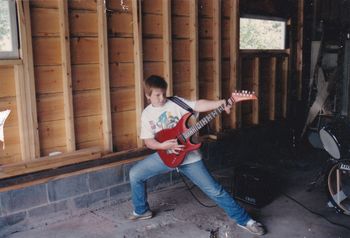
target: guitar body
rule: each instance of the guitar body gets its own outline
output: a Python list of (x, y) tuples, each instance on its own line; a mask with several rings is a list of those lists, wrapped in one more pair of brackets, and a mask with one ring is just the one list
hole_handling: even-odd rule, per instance
[(186, 146), (178, 154), (170, 153), (166, 150), (157, 150), (158, 153), (164, 164), (172, 168), (178, 167), (183, 161), (187, 153), (193, 150), (198, 149), (201, 145), (201, 143), (196, 144), (192, 143), (190, 139), (185, 140), (182, 136), (182, 133), (188, 129), (187, 124), (188, 120), (192, 113), (187, 113), (181, 118), (175, 127), (169, 129), (165, 129), (159, 132), (155, 135), (155, 139), (159, 142), (163, 142), (172, 139), (177, 139), (179, 144)]

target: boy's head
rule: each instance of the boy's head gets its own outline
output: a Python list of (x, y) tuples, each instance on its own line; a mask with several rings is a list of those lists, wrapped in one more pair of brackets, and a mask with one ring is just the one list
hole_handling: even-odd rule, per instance
[(147, 96), (151, 96), (153, 88), (154, 89), (159, 89), (164, 90), (165, 93), (167, 89), (167, 83), (163, 77), (155, 75), (151, 75), (151, 76), (144, 80), (144, 87), (145, 93)]

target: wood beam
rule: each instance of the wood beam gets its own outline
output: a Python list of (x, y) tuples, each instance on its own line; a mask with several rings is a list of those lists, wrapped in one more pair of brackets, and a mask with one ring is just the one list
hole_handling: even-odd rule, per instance
[(164, 57), (163, 55), (164, 61), (164, 76), (168, 84), (167, 95), (173, 95), (173, 82), (172, 61), (172, 38), (171, 17), (171, 0), (164, 0), (162, 1), (163, 7), (163, 51)]
[(143, 142), (140, 138), (141, 122), (140, 117), (141, 119), (141, 114), (144, 107), (143, 79), (143, 66), (142, 43), (142, 21), (141, 0), (132, 0), (133, 26), (134, 48), (134, 64), (135, 86), (135, 95), (136, 121), (137, 139), (137, 143), (138, 147), (143, 147)]
[(252, 90), (258, 98), (258, 100), (253, 100), (252, 103), (252, 123), (255, 124), (259, 124), (259, 85), (260, 73), (259, 75), (260, 67), (260, 61), (259, 57), (254, 57), (252, 65)]
[(103, 147), (105, 152), (112, 152), (113, 150), (112, 128), (111, 117), (111, 104), (109, 76), (108, 50), (107, 20), (106, 15), (106, 8), (104, 0), (99, 0), (97, 4), (98, 30), (98, 36), (99, 58), (99, 73), (100, 79), (101, 101), (101, 108), (102, 118), (103, 126), (102, 124), (103, 136)]
[(284, 57), (282, 60), (282, 72), (281, 85), (282, 103), (282, 114), (283, 118), (287, 118), (287, 104), (288, 86), (288, 79), (289, 71), (288, 73), (289, 63), (289, 59), (288, 57)]
[[(222, 98), (221, 71), (221, 46), (222, 48), (221, 41), (221, 0), (213, 0), (213, 47), (214, 63), (213, 70), (214, 92), (214, 99), (219, 100)], [(217, 117), (215, 120), (215, 128), (217, 132), (222, 130), (222, 117)]]
[(270, 60), (270, 65), (269, 74), (270, 76), (268, 86), (269, 84), (268, 101), (268, 106), (269, 120), (275, 120), (275, 105), (276, 99), (275, 101), (276, 95), (276, 75), (277, 59), (276, 57), (272, 57)]
[(63, 94), (64, 104), (65, 131), (66, 133), (66, 144), (67, 152), (75, 151), (76, 147), (75, 142), (74, 119), (73, 109), (72, 88), (70, 49), (69, 23), (68, 16), (68, 5), (67, 0), (62, 0), (58, 2), (60, 38), (62, 69)]
[(25, 139), (29, 145), (21, 145), (21, 147), (28, 147), (25, 156), (22, 152), (22, 160), (27, 161), (40, 157), (40, 149), (38, 129), (36, 98), (35, 85), (34, 70), (33, 57), (30, 12), (29, 1), (21, 0), (17, 0), (18, 22), (21, 47), (20, 51), (23, 62), (23, 78), (21, 75), (21, 69), (19, 67), (16, 69), (18, 76), (17, 80), (22, 81), (23, 85), (19, 86), (24, 88), (20, 95), (18, 94), (15, 96), (20, 97), (20, 102), (24, 105), (16, 105), (19, 107), (24, 107), (22, 111), (23, 115), (22, 120), (26, 120), (25, 125), (21, 130), (22, 135), (25, 135)]
[(190, 13), (189, 20), (190, 42), (190, 94), (191, 100), (197, 100), (199, 97), (199, 93), (198, 72), (198, 0), (191, 0), (193, 1), (189, 1), (190, 7), (189, 5)]
[(296, 83), (297, 87), (296, 91), (298, 100), (302, 100), (302, 85), (303, 65), (303, 39), (303, 35), (304, 25), (303, 27), (304, 21), (304, 0), (298, 0), (298, 6), (297, 13), (298, 11), (297, 20), (297, 32), (296, 53), (296, 67), (297, 75), (296, 79), (297, 81)]
[[(237, 89), (238, 68), (239, 66), (239, 24), (240, 20), (239, 5), (239, 0), (232, 0), (231, 4), (230, 29), (230, 77), (229, 86), (231, 91), (233, 91)], [(230, 124), (231, 128), (236, 128), (237, 126), (237, 115), (236, 106), (235, 104), (232, 108), (230, 116)]]

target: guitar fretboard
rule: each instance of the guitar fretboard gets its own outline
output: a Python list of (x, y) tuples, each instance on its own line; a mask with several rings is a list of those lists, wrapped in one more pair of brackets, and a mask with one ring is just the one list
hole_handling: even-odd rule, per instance
[(206, 125), (212, 120), (224, 111), (225, 108), (223, 104), (207, 115), (194, 125), (190, 127), (187, 131), (185, 131), (182, 135), (186, 140), (196, 133), (197, 132)]

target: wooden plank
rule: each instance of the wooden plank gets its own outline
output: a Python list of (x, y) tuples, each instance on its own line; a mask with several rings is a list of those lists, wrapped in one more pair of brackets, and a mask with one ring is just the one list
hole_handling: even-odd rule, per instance
[(303, 61), (303, 57), (302, 59), (303, 53), (303, 40), (304, 20), (304, 0), (298, 0), (298, 5), (297, 3), (298, 8), (297, 13), (297, 27), (296, 32), (297, 30), (296, 49), (296, 75), (297, 73), (296, 82), (296, 92), (298, 100), (302, 100), (302, 89)]
[[(3, 111), (8, 109), (12, 111), (6, 120), (5, 127), (18, 127), (18, 122), (16, 97), (11, 97), (1, 98), (0, 96), (0, 111)], [(14, 78), (13, 81), (15, 81)]]
[(190, 99), (193, 100), (197, 100), (199, 97), (198, 75), (198, 0), (192, 0), (194, 1), (189, 1), (190, 7), (189, 6), (190, 12), (189, 26), (190, 32), (190, 67), (191, 71), (190, 84), (190, 90), (191, 94)]
[(96, 12), (76, 10), (73, 10), (69, 12), (70, 31), (70, 35), (73, 36), (97, 36), (98, 34), (98, 21)]
[[(76, 130), (76, 134), (77, 148), (83, 148), (84, 144), (88, 146), (95, 145), (99, 145), (103, 148), (103, 137), (101, 127), (101, 119), (102, 121), (101, 115), (94, 115), (92, 116), (76, 117), (75, 120)], [(88, 142), (94, 142), (92, 143), (86, 143)]]
[(72, 68), (72, 80), (73, 90), (74, 92), (79, 91), (92, 90), (96, 89), (100, 89), (99, 74), (99, 65), (97, 64), (89, 64), (85, 65), (74, 65), (70, 68)]
[(142, 0), (142, 13), (146, 13), (159, 14), (159, 16), (162, 12), (162, 6), (163, 0)]
[(30, 5), (31, 7), (48, 8), (56, 8), (57, 10), (58, 6), (58, 0), (30, 0), (29, 3), (30, 1)]
[[(219, 100), (222, 98), (221, 71), (221, 47), (222, 49), (221, 40), (221, 0), (212, 0), (213, 2), (213, 37), (213, 54), (214, 58), (213, 67), (213, 88), (214, 100)], [(217, 132), (221, 131), (222, 129), (222, 123), (221, 118), (223, 117), (217, 117), (215, 120), (215, 128)]]
[(198, 53), (198, 55), (199, 61), (204, 60), (213, 60), (214, 55), (212, 44), (213, 44), (212, 39), (199, 39), (199, 41), (198, 43), (201, 50)]
[(0, 66), (11, 66), (19, 64), (23, 64), (23, 61), (20, 59), (13, 59), (5, 60), (1, 59), (0, 62)]
[(62, 68), (59, 64), (55, 66), (38, 66), (34, 68), (35, 81), (36, 91), (39, 94), (58, 93), (62, 93), (63, 91), (62, 78)]
[(34, 62), (35, 66), (48, 65), (60, 65), (61, 63), (61, 57), (60, 38), (58, 37), (41, 37), (39, 38), (33, 38), (33, 52)]
[(135, 112), (134, 110), (132, 111), (127, 111), (115, 113), (112, 114), (113, 125), (117, 125), (113, 127), (113, 131), (114, 145), (116, 147), (116, 151), (121, 151), (130, 149), (137, 148), (137, 136), (136, 119)]
[(81, 37), (79, 38), (73, 38), (70, 43), (71, 45), (71, 63), (74, 64), (98, 64), (99, 62), (98, 41), (98, 39), (94, 37)]
[[(172, 36), (174, 39), (181, 38), (189, 38), (189, 17), (185, 16), (172, 16)], [(173, 0), (172, 2), (174, 2)], [(187, 3), (186, 5), (188, 5)]]
[[(162, 22), (164, 15), (155, 15), (147, 14), (143, 13), (142, 19), (143, 25), (142, 34), (143, 32), (143, 37), (161, 38), (163, 35), (163, 31), (166, 26), (163, 26), (163, 22)], [(165, 21), (164, 23), (167, 25), (167, 24)], [(167, 2), (162, 2), (164, 3), (168, 2), (166, 1)]]
[(145, 39), (144, 37), (143, 42), (143, 55), (144, 61), (163, 61), (163, 47), (162, 39)]
[(25, 83), (23, 79), (24, 77), (23, 66), (21, 65), (15, 65), (14, 68), (15, 74), (14, 78), (16, 89), (16, 100), (18, 116), (19, 135), (20, 139), (21, 154), (22, 158), (23, 161), (27, 161), (31, 159), (30, 138), (28, 129), (27, 131), (29, 121), (28, 118), (26, 107), (25, 87)]
[(105, 152), (112, 152), (113, 150), (112, 132), (111, 111), (111, 102), (109, 76), (108, 50), (107, 22), (106, 13), (106, 1), (99, 0), (97, 4), (98, 26), (99, 57), (100, 87), (101, 85), (101, 98), (102, 128), (104, 144), (104, 148), (103, 146)]
[[(66, 141), (65, 128), (65, 124), (64, 120), (56, 120), (52, 121), (47, 121), (39, 123), (38, 127), (39, 131), (39, 135), (42, 155), (47, 155), (51, 152), (59, 151), (64, 152), (66, 151)], [(58, 150), (58, 148), (60, 148), (63, 150)]]
[[(17, 125), (15, 126), (9, 126), (9, 123), (7, 122), (10, 118), (17, 111), (12, 111), (9, 117), (6, 121), (5, 125), (4, 129), (5, 143), (5, 149), (1, 148), (0, 153), (0, 167), (7, 164), (13, 164), (11, 163), (21, 162), (21, 149), (20, 144), (19, 129)], [(0, 142), (1, 146), (2, 148), (2, 142), (1, 144)]]
[(174, 85), (178, 83), (185, 82), (190, 82), (190, 62), (188, 61), (179, 61), (173, 63), (173, 79)]
[[(209, 18), (199, 18), (198, 22), (199, 26), (198, 33), (199, 38), (205, 38), (203, 39), (213, 38), (215, 33), (214, 32), (214, 21), (215, 15), (213, 19), (213, 17)], [(216, 1), (215, 0), (213, 5), (217, 5)], [(214, 7), (213, 10), (214, 12)]]
[(132, 44), (134, 43), (132, 38), (109, 38), (109, 62), (133, 62), (134, 53), (133, 50), (134, 45)]
[(0, 67), (0, 86), (1, 84), (0, 91), (0, 98), (3, 97), (12, 97), (16, 96), (16, 92), (14, 76), (14, 66), (8, 66), (4, 67)]
[[(260, 69), (260, 62), (259, 57), (254, 57), (252, 64), (252, 91), (254, 91), (256, 96), (259, 98), (259, 81), (260, 77), (259, 73)], [(252, 102), (252, 123), (255, 124), (259, 124), (259, 100), (256, 100)]]
[(277, 61), (276, 57), (272, 57), (270, 60), (270, 67), (269, 72), (270, 78), (268, 82), (269, 87), (268, 104), (269, 116), (269, 120), (275, 120), (275, 116), (276, 98), (276, 71)]
[(213, 1), (211, 0), (199, 0), (198, 5), (199, 6), (198, 15), (201, 17), (212, 17), (213, 11), (212, 13), (213, 5)]
[(75, 117), (89, 116), (94, 115), (101, 115), (101, 95), (99, 90), (91, 90), (87, 91), (80, 91), (75, 93), (73, 97), (74, 97), (74, 106), (75, 112), (74, 110)]
[(187, 0), (177, 0), (175, 1), (171, 1), (172, 5), (171, 7), (172, 11), (172, 14), (175, 16), (187, 16), (187, 18), (190, 14), (189, 1)]
[(39, 95), (37, 99), (37, 111), (38, 119), (39, 123), (48, 121), (61, 120), (65, 120), (64, 103), (64, 97), (62, 93), (57, 93), (59, 94), (49, 94)]
[(61, 57), (62, 72), (63, 92), (64, 114), (65, 127), (66, 139), (66, 143), (67, 151), (70, 152), (74, 151), (76, 149), (75, 144), (74, 116), (73, 110), (72, 91), (71, 65), (70, 48), (70, 42), (68, 14), (68, 5), (67, 0), (60, 0), (59, 3), (59, 17), (60, 35)]
[(287, 118), (287, 114), (288, 106), (287, 102), (288, 96), (288, 84), (289, 66), (289, 59), (288, 57), (284, 57), (282, 60), (282, 71), (281, 86), (282, 104), (282, 114), (283, 118)]
[(69, 5), (69, 9), (81, 10), (85, 10), (96, 11), (97, 7), (97, 1), (95, 0), (75, 0), (71, 1), (68, 1)]
[[(237, 89), (238, 66), (239, 66), (239, 23), (240, 19), (239, 6), (239, 0), (231, 0), (231, 5), (230, 28), (230, 65), (231, 63), (230, 80), (229, 87), (231, 91), (233, 91)], [(237, 126), (237, 113), (236, 109), (237, 107), (238, 106), (234, 105), (231, 110), (230, 117), (230, 127), (232, 128), (236, 128)]]
[(59, 14), (57, 9), (37, 8), (32, 8), (31, 11), (31, 16), (32, 36), (59, 36), (59, 19), (58, 14)]
[(122, 88), (114, 90), (111, 92), (112, 110), (113, 113), (118, 112), (120, 112), (134, 110), (136, 109), (135, 104), (135, 97), (133, 96), (135, 93), (135, 89), (133, 88)]
[(0, 179), (8, 178), (20, 175), (27, 174), (44, 170), (58, 168), (63, 166), (68, 165), (74, 164), (90, 160), (100, 158), (101, 156), (101, 152), (99, 148), (91, 148), (87, 149), (69, 153), (65, 153), (60, 155), (53, 156), (43, 157), (39, 160), (23, 163), (17, 163), (13, 165), (6, 165), (0, 167)]
[(132, 0), (133, 24), (133, 34), (134, 48), (133, 46), (134, 52), (134, 64), (135, 86), (135, 103), (136, 111), (135, 115), (136, 119), (137, 139), (137, 147), (143, 147), (143, 142), (140, 138), (139, 135), (141, 127), (140, 122), (141, 114), (144, 107), (143, 79), (143, 59), (142, 54), (143, 50), (142, 45), (142, 23), (141, 12), (142, 14), (141, 4), (140, 0)]
[[(33, 57), (33, 49), (32, 40), (29, 1), (17, 0), (18, 19), (21, 47), (21, 54), (23, 61), (23, 68), (15, 66), (18, 80), (25, 83), (17, 86), (24, 87), (24, 92), (21, 90), (16, 90), (17, 92), (22, 91), (21, 97), (17, 105), (20, 107), (24, 107), (22, 113), (23, 111), (24, 116), (23, 120), (27, 120), (27, 123), (22, 123), (20, 131), (21, 131), (23, 140), (26, 140), (30, 143), (23, 146), (27, 152), (22, 159), (25, 160), (30, 160), (40, 156), (40, 146), (39, 142), (36, 103), (36, 99)], [(23, 69), (23, 75), (21, 74)]]
[(108, 22), (108, 33), (109, 35), (114, 37), (119, 36), (128, 37), (132, 37), (133, 32), (131, 23), (132, 21), (132, 14), (129, 13), (131, 12), (124, 12), (122, 13), (118, 12), (116, 13), (112, 13), (110, 17), (109, 15)]
[(177, 39), (173, 40), (173, 60), (176, 61), (189, 61), (190, 59), (191, 54), (190, 50), (191, 44), (189, 39)]
[(152, 75), (164, 75), (164, 63), (162, 62), (144, 62), (143, 67), (144, 65), (143, 69), (144, 73), (143, 77), (146, 78)]
[(132, 63), (112, 63), (109, 65), (110, 79), (110, 84), (111, 88), (120, 87), (135, 87), (134, 74), (134, 64)]
[(163, 45), (164, 73), (164, 77), (168, 84), (167, 95), (173, 95), (173, 82), (172, 61), (172, 34), (171, 13), (171, 0), (164, 0), (162, 1), (163, 9)]

